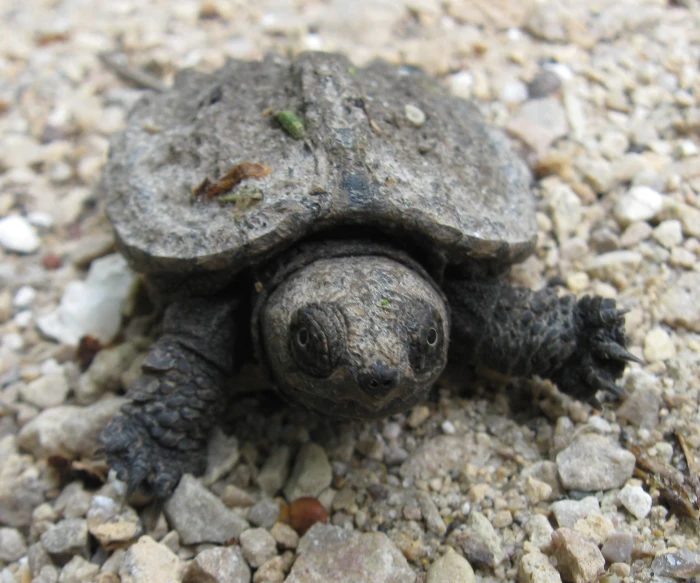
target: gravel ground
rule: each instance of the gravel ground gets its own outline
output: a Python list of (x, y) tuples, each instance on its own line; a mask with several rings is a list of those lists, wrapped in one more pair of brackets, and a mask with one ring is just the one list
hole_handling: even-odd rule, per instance
[[(4, 29), (0, 39), (0, 363), (0, 582), (165, 581), (301, 582), (522, 581), (663, 581), (700, 576), (697, 458), (700, 451), (700, 9), (696, 1), (456, 0), (360, 0), (227, 2), (223, 0), (6, 2), (0, 8)], [(164, 507), (137, 498), (122, 506), (124, 489), (94, 456), (97, 433), (119, 406), (147, 346), (148, 318), (134, 277), (116, 254), (97, 185), (111, 134), (123, 127), (126, 110), (144, 91), (121, 79), (98, 58), (105, 50), (167, 85), (183, 67), (213, 70), (230, 57), (256, 59), (270, 49), (286, 54), (307, 49), (341, 50), (359, 65), (376, 57), (417, 64), (438, 76), (456, 94), (476, 100), (493, 123), (506, 127), (537, 175), (540, 234), (536, 255), (513, 270), (513, 280), (534, 287), (558, 283), (574, 293), (613, 297), (626, 308), (631, 350), (646, 362), (629, 368), (624, 381), (626, 402), (596, 408), (567, 398), (543, 381), (505, 383), (448, 371), (429, 402), (401, 416), (375, 423), (333, 423), (276, 403), (253, 373), (224, 433), (214, 435), (204, 478), (185, 478)], [(73, 345), (88, 331), (105, 346), (84, 372), (92, 348)], [(327, 511), (331, 518), (300, 537), (297, 531)], [(289, 506), (300, 495), (319, 499)]]

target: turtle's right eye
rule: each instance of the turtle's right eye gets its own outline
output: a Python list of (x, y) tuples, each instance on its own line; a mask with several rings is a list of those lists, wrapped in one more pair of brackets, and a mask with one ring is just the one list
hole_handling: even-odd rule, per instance
[(330, 375), (337, 365), (344, 351), (346, 331), (342, 316), (334, 306), (330, 305), (312, 304), (296, 311), (291, 320), (289, 337), (291, 352), (298, 367), (305, 373), (318, 378), (324, 378)]

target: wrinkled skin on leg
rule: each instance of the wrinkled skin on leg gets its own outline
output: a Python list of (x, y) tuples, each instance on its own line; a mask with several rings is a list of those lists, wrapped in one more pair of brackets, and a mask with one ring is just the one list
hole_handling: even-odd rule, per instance
[(142, 366), (142, 374), (126, 394), (131, 400), (105, 428), (100, 436), (109, 464), (127, 484), (129, 493), (141, 485), (158, 497), (168, 496), (184, 473), (201, 474), (205, 469), (207, 439), (226, 402), (226, 382), (233, 371), (234, 327), (234, 302), (198, 298), (181, 300), (171, 305), (165, 313), (163, 334), (151, 348)]
[(446, 283), (445, 290), (452, 309), (452, 330), (451, 359), (463, 359), (474, 364), (481, 364), (507, 375), (528, 377), (534, 375), (550, 379), (565, 393), (583, 400), (590, 400), (599, 389), (620, 395), (620, 390), (614, 382), (623, 375), (627, 361), (640, 361), (627, 351), (624, 327), (624, 310), (616, 309), (615, 300), (586, 296), (578, 300), (572, 295), (559, 297), (554, 289), (549, 288), (538, 291), (511, 287), (500, 281), (477, 282), (452, 280)]

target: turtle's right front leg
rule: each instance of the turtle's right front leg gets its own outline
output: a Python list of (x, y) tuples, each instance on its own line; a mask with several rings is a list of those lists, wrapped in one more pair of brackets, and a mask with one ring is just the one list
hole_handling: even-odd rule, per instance
[(142, 484), (157, 497), (169, 496), (184, 473), (200, 474), (205, 470), (207, 440), (226, 403), (226, 383), (233, 371), (234, 327), (234, 300), (222, 301), (209, 298), (196, 298), (177, 301), (166, 310), (163, 334), (151, 348), (142, 366), (142, 374), (126, 394), (131, 400), (103, 430), (100, 440), (107, 454), (108, 463), (127, 484), (129, 493)]

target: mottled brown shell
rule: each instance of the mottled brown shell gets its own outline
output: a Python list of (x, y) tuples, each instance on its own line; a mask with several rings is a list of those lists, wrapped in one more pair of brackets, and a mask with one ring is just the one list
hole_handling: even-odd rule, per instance
[[(104, 178), (109, 212), (121, 248), (136, 270), (154, 274), (224, 271), (230, 274), (276, 253), (311, 234), (356, 225), (371, 226), (391, 235), (405, 237), (457, 264), (468, 258), (493, 260), (505, 264), (521, 260), (531, 252), (537, 228), (528, 172), (500, 132), (489, 127), (472, 104), (446, 94), (430, 77), (420, 71), (379, 62), (357, 70), (342, 56), (308, 52), (291, 61), (275, 57), (259, 62), (233, 61), (211, 75), (188, 71), (178, 76), (174, 90), (142, 98), (131, 114), (126, 130), (114, 138)], [(210, 185), (227, 176), (235, 178), (224, 205), (218, 199), (222, 194)], [(278, 113), (293, 114), (286, 124), (304, 123), (284, 130)], [(250, 203), (240, 207), (233, 202), (248, 197)], [(248, 177), (247, 168), (265, 168)], [(244, 162), (261, 165), (234, 168)]]

